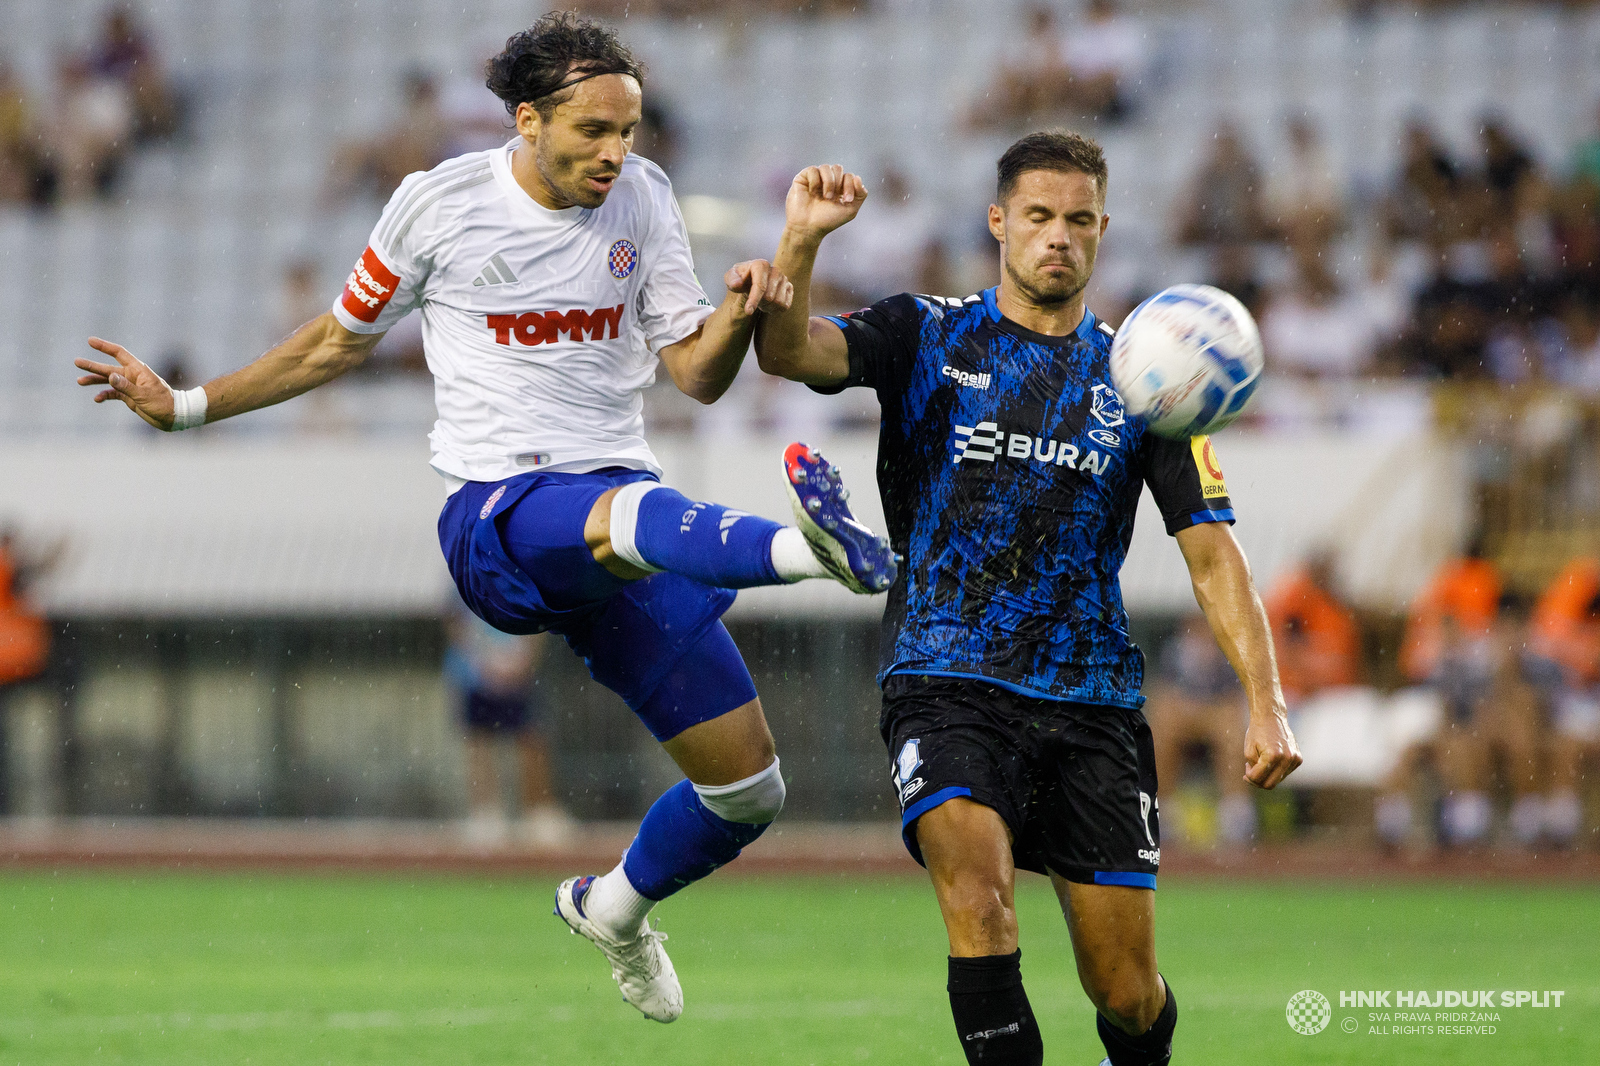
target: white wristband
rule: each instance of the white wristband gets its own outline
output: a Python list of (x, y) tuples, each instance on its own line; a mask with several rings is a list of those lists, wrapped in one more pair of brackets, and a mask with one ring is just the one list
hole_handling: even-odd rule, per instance
[(172, 390), (174, 406), (174, 415), (171, 431), (175, 432), (199, 427), (205, 424), (208, 402), (204, 386), (184, 391)]

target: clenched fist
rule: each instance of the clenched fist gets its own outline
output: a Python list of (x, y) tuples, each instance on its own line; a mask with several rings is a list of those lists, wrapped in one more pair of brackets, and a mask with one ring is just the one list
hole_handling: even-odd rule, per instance
[(816, 241), (854, 218), (868, 195), (861, 178), (835, 164), (808, 167), (796, 176), (786, 197), (786, 226), (790, 232), (807, 240)]

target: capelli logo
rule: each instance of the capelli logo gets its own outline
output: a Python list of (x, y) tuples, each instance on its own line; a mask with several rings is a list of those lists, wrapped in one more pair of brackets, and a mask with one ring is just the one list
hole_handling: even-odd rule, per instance
[(991, 385), (992, 377), (991, 373), (972, 373), (954, 368), (947, 365), (941, 369), (942, 376), (953, 378), (960, 386), (978, 389), (986, 389)]

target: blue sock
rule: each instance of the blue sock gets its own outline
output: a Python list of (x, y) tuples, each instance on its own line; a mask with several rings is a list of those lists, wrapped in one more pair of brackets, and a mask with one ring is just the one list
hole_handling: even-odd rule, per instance
[(717, 587), (734, 589), (785, 583), (772, 564), (772, 539), (782, 526), (767, 519), (712, 503), (695, 502), (667, 486), (648, 491), (639, 501), (633, 539), (638, 554), (652, 565)]
[(622, 863), (628, 880), (641, 896), (658, 901), (703, 878), (737, 857), (745, 846), (757, 839), (770, 823), (758, 825), (725, 821), (707, 808), (687, 778), (664, 793), (649, 809)]

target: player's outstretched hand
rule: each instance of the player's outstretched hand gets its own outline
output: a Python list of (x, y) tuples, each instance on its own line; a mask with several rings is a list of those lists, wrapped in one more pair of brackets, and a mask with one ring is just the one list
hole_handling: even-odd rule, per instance
[(1302, 763), (1302, 757), (1287, 723), (1280, 713), (1267, 717), (1252, 717), (1245, 739), (1246, 781), (1265, 789), (1272, 789)]
[(860, 177), (843, 169), (839, 164), (809, 166), (795, 177), (786, 198), (786, 225), (790, 230), (817, 240), (847, 223), (857, 215), (868, 194)]
[(728, 292), (747, 295), (742, 309), (745, 316), (752, 315), (759, 311), (783, 311), (790, 307), (793, 297), (793, 286), (783, 272), (766, 260), (752, 260), (736, 264), (727, 271), (724, 280)]
[(73, 364), (85, 373), (76, 380), (80, 386), (108, 386), (92, 397), (96, 403), (119, 399), (151, 426), (168, 431), (173, 425), (175, 408), (172, 391), (164, 380), (120, 345), (97, 338), (88, 338), (89, 346), (114, 359), (115, 364), (98, 362), (88, 358), (77, 358)]

